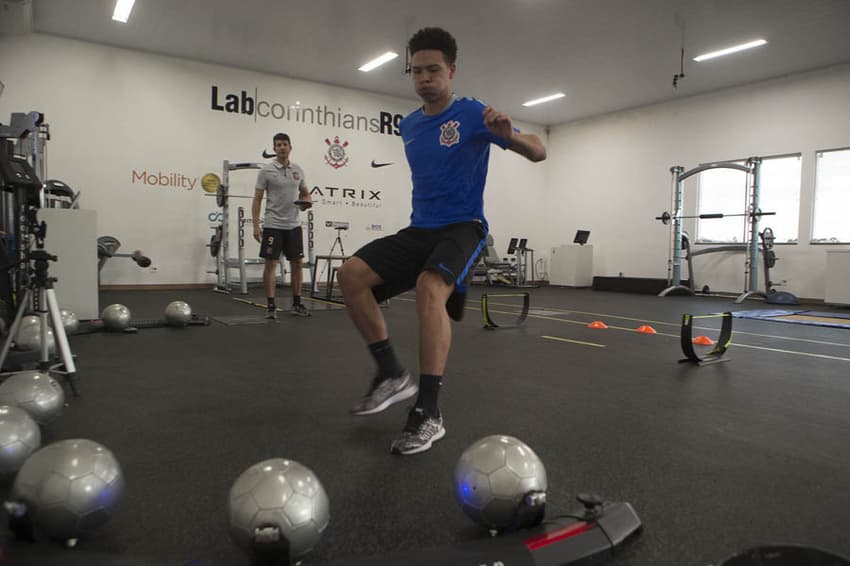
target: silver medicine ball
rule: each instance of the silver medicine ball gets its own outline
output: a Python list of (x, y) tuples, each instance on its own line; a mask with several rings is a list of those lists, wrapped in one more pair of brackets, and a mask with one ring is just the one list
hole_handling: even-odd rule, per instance
[(120, 331), (125, 329), (129, 326), (131, 315), (130, 310), (125, 306), (121, 304), (112, 304), (103, 309), (101, 316), (106, 329), (114, 331)]
[(61, 385), (48, 373), (35, 370), (28, 370), (15, 373), (0, 383), (0, 404), (15, 406), (27, 412), (33, 420), (40, 424), (46, 424), (54, 420), (62, 411), (65, 400), (64, 391)]
[(164, 318), (169, 326), (180, 327), (184, 327), (188, 325), (191, 319), (192, 314), (192, 310), (189, 304), (183, 301), (174, 301), (168, 304), (164, 312)]
[(29, 456), (41, 446), (41, 433), (38, 425), (24, 410), (17, 407), (6, 405), (0, 405), (0, 474), (8, 474), (17, 472)]
[(236, 545), (257, 560), (271, 560), (292, 563), (306, 554), (316, 545), (329, 523), (329, 499), (317, 476), (307, 467), (297, 462), (280, 458), (276, 458), (260, 462), (248, 468), (236, 480), (230, 489), (228, 504), (230, 535)]
[(457, 463), (454, 474), (455, 496), (463, 511), (476, 522), (490, 529), (497, 530), (528, 527), (541, 521), (544, 515), (547, 485), (546, 471), (542, 462), (534, 451), (521, 441), (511, 436), (495, 435), (480, 439), (465, 450)]
[(11, 494), (10, 501), (30, 517), (34, 526), (49, 537), (68, 541), (89, 533), (101, 526), (111, 517), (123, 493), (124, 479), (120, 466), (111, 451), (98, 443), (87, 439), (71, 439), (57, 442), (40, 449), (27, 459), (15, 478)]

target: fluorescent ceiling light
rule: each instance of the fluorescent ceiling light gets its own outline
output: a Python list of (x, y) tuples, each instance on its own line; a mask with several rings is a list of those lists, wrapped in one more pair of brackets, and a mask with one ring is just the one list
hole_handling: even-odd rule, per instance
[(768, 42), (762, 38), (757, 40), (708, 53), (697, 56), (692, 60), (698, 62), (734, 53), (759, 46), (765, 45)]
[(135, 0), (116, 0), (116, 3), (112, 19), (123, 23), (127, 22), (134, 4)]
[(525, 102), (521, 105), (528, 107), (536, 105), (554, 100), (559, 99), (566, 95), (563, 93), (557, 93), (555, 94), (536, 99)]
[(372, 70), (398, 57), (398, 54), (394, 52), (386, 52), (380, 56), (362, 65), (358, 70), (363, 72), (367, 72)]

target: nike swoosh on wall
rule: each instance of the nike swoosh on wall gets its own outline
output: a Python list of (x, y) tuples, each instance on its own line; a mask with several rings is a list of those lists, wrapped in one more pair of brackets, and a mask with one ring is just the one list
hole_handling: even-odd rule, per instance
[(378, 163), (377, 164), (375, 160), (371, 160), (371, 167), (374, 168), (378, 168), (388, 166), (393, 164), (392, 162), (382, 163)]

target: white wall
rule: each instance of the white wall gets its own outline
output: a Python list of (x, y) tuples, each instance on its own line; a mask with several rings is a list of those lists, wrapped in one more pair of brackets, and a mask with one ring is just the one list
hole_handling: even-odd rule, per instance
[[(776, 246), (779, 261), (771, 273), (772, 281), (788, 281), (784, 289), (806, 298), (824, 298), (825, 250), (835, 248), (809, 245), (815, 173), (815, 150), (850, 146), (850, 64), (590, 119), (552, 128), (549, 139), (550, 200), (547, 205), (548, 225), (564, 231), (550, 234), (550, 246), (569, 242), (576, 227), (592, 229), (591, 242), (594, 246), (594, 274), (606, 276), (666, 277), (668, 228), (652, 218), (670, 208), (670, 167), (678, 164), (690, 169), (704, 162), (802, 152), (802, 188), (799, 226), (800, 244)], [(740, 292), (743, 288), (743, 254), (715, 254), (694, 258), (698, 286), (706, 284), (716, 291)], [(685, 214), (694, 214), (696, 201), (695, 185), (688, 181), (685, 192)], [(685, 227), (693, 235), (693, 223)]]
[[(332, 199), (316, 206), (316, 253), (327, 253), (336, 233), (324, 227), (324, 220), (348, 220), (352, 227), (343, 237), (347, 253), (373, 238), (396, 230), (408, 223), (410, 182), (398, 136), (325, 125), (211, 110), (211, 85), (219, 86), (219, 97), (244, 90), (266, 102), (313, 108), (317, 106), (374, 119), (382, 112), (406, 115), (417, 102), (236, 69), (103, 46), (38, 34), (0, 37), (0, 78), (7, 86), (0, 100), (0, 121), (7, 122), (10, 112), (43, 111), (51, 125), (52, 140), (48, 145), (48, 173), (82, 192), (82, 207), (98, 211), (98, 234), (110, 234), (122, 240), (124, 251), (141, 249), (154, 260), (153, 269), (142, 270), (128, 261), (110, 260), (102, 273), (103, 284), (171, 284), (212, 282), (213, 262), (207, 251), (214, 202), (197, 185), (205, 172), (221, 172), (221, 161), (259, 161), (273, 134), (283, 130), (294, 138), (293, 160), (305, 168), (308, 185), (381, 192), (380, 208), (356, 207), (361, 199)], [(850, 146), (850, 64), (555, 127), (548, 137), (549, 160), (539, 165), (493, 147), (485, 208), (500, 252), (512, 235), (528, 237), (537, 258), (546, 257), (551, 247), (571, 242), (576, 229), (591, 229), (595, 275), (665, 277), (668, 230), (653, 218), (670, 207), (670, 167), (749, 156), (800, 152), (803, 156), (799, 244), (777, 246), (778, 263), (771, 273), (773, 281), (787, 281), (786, 289), (806, 298), (824, 298), (825, 246), (810, 246), (815, 150)], [(743, 288), (743, 256), (737, 253), (696, 257), (698, 284), (735, 293)], [(148, 186), (133, 180), (133, 171), (182, 175), (195, 182), (194, 189)], [(336, 136), (347, 143), (348, 164), (336, 170), (325, 162), (326, 141)], [(239, 172), (232, 177), (233, 193), (252, 194), (254, 172)], [(686, 210), (693, 212), (697, 195), (689, 184), (685, 197)], [(518, 123), (521, 128), (547, 138), (541, 127)], [(395, 162), (391, 167), (371, 169), (372, 160)], [(256, 244), (249, 240), (245, 254), (255, 256)], [(249, 209), (250, 199), (237, 202)]]
[[(365, 242), (406, 226), (410, 211), (410, 180), (399, 136), (301, 121), (212, 110), (211, 85), (218, 85), (220, 104), (228, 92), (240, 96), (243, 89), (256, 101), (306, 108), (326, 107), (332, 111), (376, 120), (381, 112), (404, 115), (417, 106), (416, 99), (403, 100), (248, 71), (103, 46), (39, 34), (0, 37), (0, 78), (7, 87), (0, 101), (0, 122), (7, 123), (11, 112), (43, 111), (53, 136), (48, 145), (48, 177), (60, 179), (82, 193), (81, 207), (97, 211), (97, 234), (117, 236), (124, 252), (140, 249), (154, 261), (151, 269), (141, 269), (128, 260), (110, 259), (102, 271), (102, 284), (176, 284), (214, 282), (214, 276), (205, 272), (215, 266), (206, 246), (211, 234), (210, 214), (216, 214), (215, 202), (199, 188), (200, 178), (206, 171), (221, 174), (222, 160), (260, 162), (262, 149), (271, 149), (271, 137), (278, 131), (288, 132), (293, 142), (292, 160), (304, 168), (309, 187), (355, 188), (356, 197), (326, 198), (315, 196), (316, 254), (328, 253), (336, 232), (323, 226), (326, 220), (350, 221), (351, 229), (342, 236), (348, 254)], [(526, 235), (532, 244), (545, 238), (545, 229), (540, 217), (546, 191), (546, 167), (493, 147), (485, 208), (500, 249), (506, 246), (509, 235)], [(347, 165), (335, 169), (326, 162), (327, 142), (337, 136), (346, 143)], [(230, 190), (235, 194), (253, 195), (255, 171), (233, 172)], [(148, 185), (138, 180), (141, 172), (175, 179), (186, 187)], [(257, 246), (247, 229), (246, 257), (256, 257)], [(243, 205), (250, 219), (250, 199), (240, 199), (231, 207), (235, 220), (236, 206)], [(523, 130), (545, 135), (542, 128), (517, 123)], [(395, 164), (374, 170), (370, 165), (372, 159)], [(380, 201), (368, 199), (372, 191), (380, 192)]]

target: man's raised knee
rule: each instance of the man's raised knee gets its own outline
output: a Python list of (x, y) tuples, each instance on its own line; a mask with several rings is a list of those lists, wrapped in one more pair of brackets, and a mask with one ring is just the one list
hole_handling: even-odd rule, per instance
[(417, 297), (427, 297), (443, 298), (443, 300), (450, 295), (455, 285), (446, 282), (444, 278), (439, 272), (431, 270), (426, 270), (419, 274), (416, 284), (416, 289)]
[(346, 261), (337, 269), (336, 273), (339, 284), (343, 289), (355, 288), (359, 285), (366, 285), (366, 280), (370, 270), (367, 264), (358, 258), (354, 257)]

